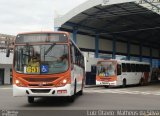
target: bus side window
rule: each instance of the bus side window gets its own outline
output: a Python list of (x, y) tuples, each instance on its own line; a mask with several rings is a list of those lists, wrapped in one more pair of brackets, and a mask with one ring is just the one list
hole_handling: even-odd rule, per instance
[(75, 68), (74, 67), (75, 60), (74, 51), (74, 47), (75, 46), (71, 45), (70, 53), (71, 51), (70, 55), (71, 53), (71, 69)]
[(138, 64), (136, 64), (136, 72), (140, 72), (140, 65)]
[(131, 72), (131, 65), (129, 63), (125, 65), (127, 65), (127, 72)]
[(140, 67), (140, 72), (143, 72), (143, 67), (142, 66), (144, 65), (140, 64), (139, 69)]
[(132, 72), (136, 72), (136, 69), (135, 64), (131, 64), (131, 70)]
[(146, 65), (143, 65), (143, 72), (146, 72)]
[(125, 63), (122, 63), (122, 72), (126, 72), (127, 70), (127, 68)]
[(145, 66), (145, 72), (150, 72), (150, 65), (147, 64), (143, 66)]
[(119, 64), (117, 64), (117, 75), (121, 75), (121, 65)]
[(76, 58), (76, 62), (77, 66), (80, 66), (80, 55), (79, 51), (75, 48), (76, 54), (75, 53)]
[(75, 47), (74, 51), (75, 49), (75, 64), (78, 65), (78, 59), (79, 55), (78, 57), (78, 52)]

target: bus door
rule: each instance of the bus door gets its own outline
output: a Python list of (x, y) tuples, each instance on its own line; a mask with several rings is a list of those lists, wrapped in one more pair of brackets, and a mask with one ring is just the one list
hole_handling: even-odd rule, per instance
[(121, 81), (122, 79), (122, 68), (121, 64), (117, 64), (117, 81)]
[(131, 77), (131, 73), (130, 64), (128, 63), (122, 63), (122, 82), (124, 78), (125, 79), (126, 79), (127, 84), (130, 84), (132, 82), (131, 79), (131, 78), (133, 75)]

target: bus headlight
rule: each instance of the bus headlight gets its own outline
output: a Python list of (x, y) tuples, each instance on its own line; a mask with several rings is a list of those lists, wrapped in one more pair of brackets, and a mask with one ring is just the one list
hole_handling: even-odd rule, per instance
[(68, 78), (65, 78), (60, 81), (59, 82), (59, 83), (54, 86), (58, 87), (61, 87), (67, 85), (65, 84), (70, 84), (71, 82), (71, 81), (70, 77), (66, 77)]
[(16, 85), (20, 87), (24, 87), (25, 86), (20, 80), (16, 79), (15, 82)]
[(65, 84), (67, 83), (67, 79), (65, 79), (62, 81), (64, 85)]
[(16, 79), (15, 83), (18, 84), (20, 83), (20, 81)]

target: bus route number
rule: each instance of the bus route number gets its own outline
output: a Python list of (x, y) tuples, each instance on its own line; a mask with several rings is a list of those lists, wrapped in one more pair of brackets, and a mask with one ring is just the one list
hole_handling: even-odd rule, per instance
[(26, 72), (29, 73), (38, 73), (40, 71), (39, 67), (32, 67), (30, 66), (26, 68)]

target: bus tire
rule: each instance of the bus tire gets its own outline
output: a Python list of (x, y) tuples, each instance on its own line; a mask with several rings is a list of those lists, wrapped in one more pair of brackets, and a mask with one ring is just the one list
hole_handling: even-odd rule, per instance
[(142, 78), (141, 77), (139, 85), (140, 84), (142, 86), (144, 86), (144, 79)]
[(104, 86), (105, 88), (109, 88), (109, 86), (107, 85)]
[(72, 103), (73, 102), (74, 102), (76, 94), (77, 83), (75, 79), (74, 88), (74, 94), (71, 96), (69, 96), (68, 101)]
[(75, 95), (70, 96), (68, 97), (68, 101), (71, 103), (74, 102), (75, 98)]
[(79, 91), (78, 95), (83, 95), (83, 89)]
[(28, 103), (34, 103), (34, 97), (28, 97)]
[(84, 84), (84, 80), (83, 78), (82, 84), (82, 88), (78, 93), (79, 95), (83, 95), (83, 90)]
[(126, 79), (123, 79), (123, 83), (122, 86), (123, 88), (126, 87)]

